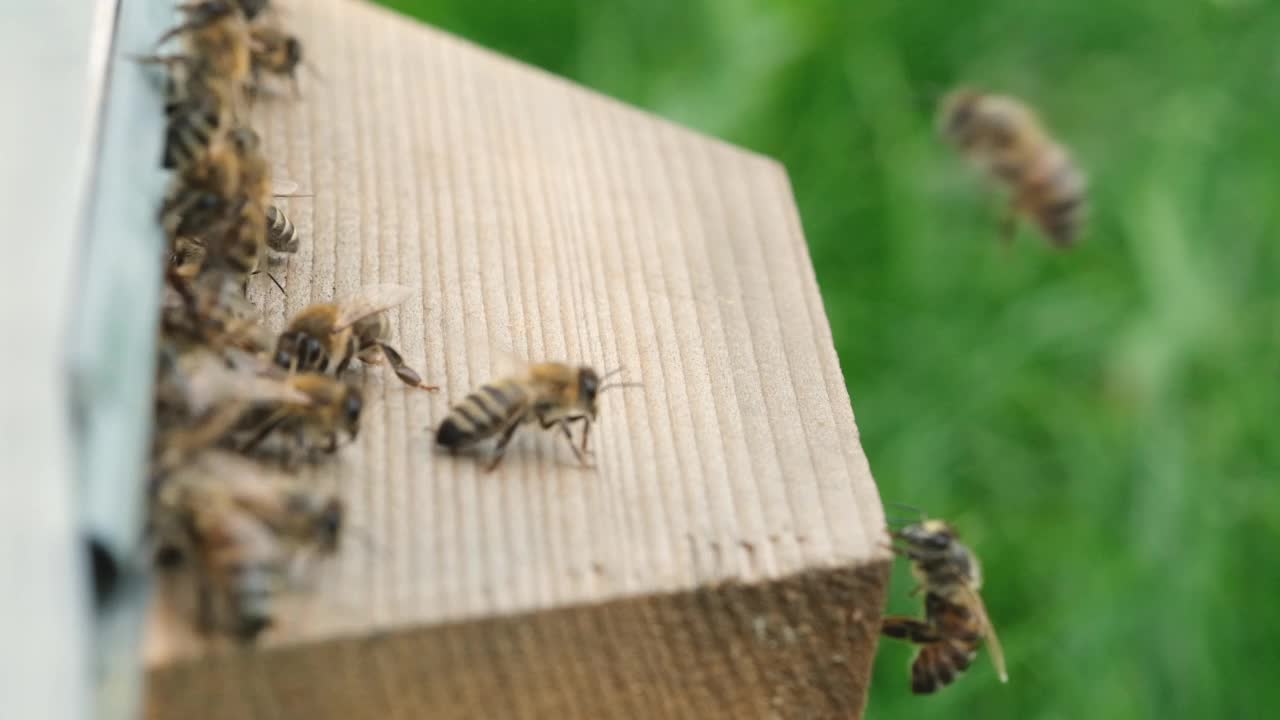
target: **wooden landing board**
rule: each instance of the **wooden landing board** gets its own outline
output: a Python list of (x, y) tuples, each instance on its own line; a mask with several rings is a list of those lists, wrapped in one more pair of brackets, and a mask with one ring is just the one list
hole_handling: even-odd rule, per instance
[[(290, 199), (285, 206), (303, 236), (302, 251), (274, 270), (288, 296), (259, 276), (251, 290), (276, 330), (304, 305), (350, 294), (365, 284), (393, 282), (413, 287), (416, 295), (392, 315), (395, 347), (441, 394), (409, 390), (384, 369), (370, 368), (364, 378), (366, 413), (359, 441), (310, 475), (340, 485), (358, 535), (316, 577), (317, 587), (255, 654), (202, 646), (161, 596), (146, 641), (151, 717), (595, 717), (616, 703), (638, 717), (857, 716), (863, 704), (888, 566), (879, 498), (868, 471), (786, 175), (777, 163), (706, 138), (366, 4), (344, 0), (290, 3), (282, 19), (299, 34), (324, 80), (303, 76), (303, 99), (263, 102), (254, 113), (277, 174), (315, 197)], [(620, 367), (644, 388), (606, 392), (592, 437), (597, 469), (579, 469), (567, 448), (550, 433), (522, 432), (498, 472), (485, 475), (474, 458), (436, 454), (431, 433), (453, 402), (512, 364), (513, 357)]]

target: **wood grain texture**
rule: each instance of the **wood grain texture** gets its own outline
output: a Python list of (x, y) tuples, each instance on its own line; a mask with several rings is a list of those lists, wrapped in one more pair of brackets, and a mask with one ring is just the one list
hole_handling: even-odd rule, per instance
[[(287, 210), (304, 237), (302, 250), (277, 269), (288, 296), (256, 278), (252, 291), (275, 329), (302, 307), (387, 281), (414, 287), (416, 296), (392, 314), (395, 344), (426, 381), (445, 387), (437, 396), (405, 389), (385, 368), (365, 370), (366, 413), (361, 437), (332, 464), (310, 471), (318, 482), (339, 482), (355, 523), (373, 539), (349, 542), (257, 654), (202, 647), (162, 596), (148, 639), (152, 717), (855, 717), (861, 712), (888, 567), (879, 499), (864, 457), (786, 175), (777, 163), (693, 133), (379, 9), (349, 0), (315, 0), (291, 5), (284, 19), (300, 34), (325, 80), (305, 82), (303, 100), (261, 103), (254, 113), (277, 173), (315, 196), (288, 200)], [(644, 387), (606, 393), (592, 438), (598, 468), (587, 471), (552, 434), (522, 431), (497, 473), (484, 474), (473, 457), (436, 454), (431, 431), (454, 401), (511, 365), (511, 357), (622, 367)], [(241, 700), (215, 703), (235, 682)]]

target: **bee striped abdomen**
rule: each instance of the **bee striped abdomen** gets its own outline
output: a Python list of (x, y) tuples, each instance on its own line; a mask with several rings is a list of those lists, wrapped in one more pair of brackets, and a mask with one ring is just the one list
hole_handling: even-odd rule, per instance
[(267, 243), (270, 248), (278, 252), (293, 253), (299, 249), (300, 241), (295, 227), (286, 215), (276, 205), (269, 205), (266, 211), (266, 218), (268, 225)]
[(969, 667), (976, 656), (977, 643), (955, 639), (941, 641), (922, 647), (912, 665), (912, 691), (916, 694), (930, 694), (952, 683)]
[(454, 406), (437, 431), (436, 441), (438, 445), (452, 449), (462, 448), (482, 441), (496, 434), (507, 426), (524, 405), (525, 391), (515, 383), (503, 382), (483, 386)]
[(194, 163), (199, 156), (206, 151), (220, 125), (221, 118), (215, 108), (189, 103), (183, 103), (166, 110), (169, 119), (167, 127), (163, 157), (163, 167), (167, 169), (184, 168)]
[(1055, 158), (1057, 164), (1033, 190), (1040, 200), (1031, 206), (1036, 220), (1043, 231), (1056, 245), (1063, 246), (1072, 244), (1079, 234), (1083, 224), (1085, 207), (1085, 181), (1083, 175), (1063, 151)]

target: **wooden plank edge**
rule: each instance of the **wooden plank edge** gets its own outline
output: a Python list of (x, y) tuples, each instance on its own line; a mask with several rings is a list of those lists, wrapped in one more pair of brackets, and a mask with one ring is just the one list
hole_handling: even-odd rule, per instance
[(865, 565), (811, 570), (758, 585), (732, 583), (655, 596), (626, 598), (592, 605), (334, 639), (309, 644), (222, 653), (149, 670), (148, 719), (306, 717), (310, 720), (407, 717), (457, 718), (524, 717), (590, 718), (613, 717), (860, 717), (866, 702), (891, 561), (878, 557)]

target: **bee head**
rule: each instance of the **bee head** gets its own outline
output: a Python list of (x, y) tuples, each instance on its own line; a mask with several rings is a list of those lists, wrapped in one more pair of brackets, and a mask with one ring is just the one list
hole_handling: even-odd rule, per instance
[(348, 431), (353, 440), (358, 436), (359, 424), (363, 404), (361, 394), (356, 388), (348, 387), (347, 391), (342, 403), (342, 421), (344, 429)]
[(580, 406), (594, 419), (597, 413), (597, 399), (600, 387), (600, 377), (593, 368), (582, 365), (579, 369), (578, 384), (578, 398)]
[(939, 117), (939, 129), (943, 137), (953, 142), (960, 142), (969, 134), (971, 126), (977, 114), (977, 101), (983, 96), (978, 91), (968, 88), (960, 88), (946, 94), (941, 102)]
[(894, 533), (894, 537), (903, 541), (909, 546), (910, 550), (929, 555), (947, 553), (952, 547), (957, 538), (955, 531), (950, 525), (943, 521), (934, 519), (930, 519), (906, 527), (899, 531)]

